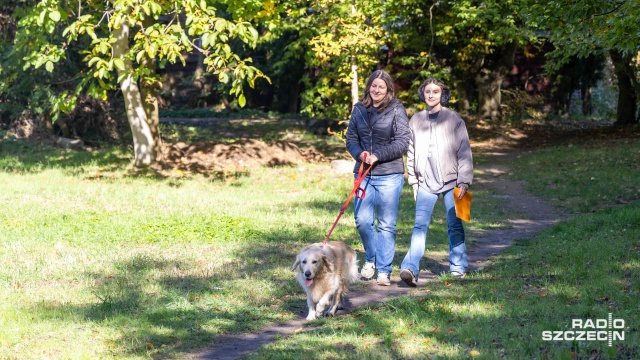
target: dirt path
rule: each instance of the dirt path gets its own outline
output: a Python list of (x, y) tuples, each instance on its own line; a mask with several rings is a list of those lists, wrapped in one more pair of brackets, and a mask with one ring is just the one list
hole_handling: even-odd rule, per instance
[[(531, 237), (540, 230), (551, 226), (562, 217), (557, 210), (547, 203), (524, 192), (520, 183), (509, 179), (508, 164), (516, 158), (513, 154), (490, 153), (491, 160), (488, 166), (477, 167), (474, 184), (474, 188), (491, 188), (495, 190), (496, 195), (506, 199), (504, 213), (513, 216), (506, 220), (511, 227), (507, 229), (497, 229), (480, 233), (475, 232), (468, 235), (474, 240), (468, 250), (469, 270), (476, 269), (490, 265), (493, 256), (509, 246), (513, 240)], [(306, 309), (299, 314), (301, 318), (288, 322), (269, 326), (255, 333), (231, 335), (217, 339), (218, 345), (211, 349), (192, 355), (190, 359), (214, 359), (219, 360), (236, 359), (254, 352), (261, 346), (272, 341), (275, 336), (284, 336), (314, 328), (305, 324)], [(391, 276), (392, 285), (388, 287), (380, 287), (373, 281), (363, 288), (350, 291), (350, 305), (347, 313), (365, 305), (382, 303), (392, 298), (412, 294), (417, 289), (407, 287), (397, 276)], [(443, 262), (430, 269), (421, 272), (418, 290), (427, 286), (429, 281), (435, 278), (437, 274), (448, 269), (448, 262)], [(345, 314), (344, 310), (339, 314)]]

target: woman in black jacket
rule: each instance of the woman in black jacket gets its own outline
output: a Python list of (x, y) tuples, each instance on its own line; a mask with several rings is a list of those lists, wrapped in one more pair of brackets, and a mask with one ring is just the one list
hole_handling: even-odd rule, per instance
[(377, 270), (378, 274), (377, 281), (379, 285), (386, 286), (390, 285), (390, 277), (395, 250), (396, 224), (399, 202), (404, 180), (404, 169), (403, 154), (407, 151), (410, 135), (405, 107), (396, 98), (394, 83), (390, 75), (382, 70), (377, 70), (372, 73), (367, 82), (364, 95), (354, 107), (348, 127), (346, 145), (349, 152), (357, 162), (354, 170), (356, 174), (363, 160), (366, 166), (372, 166), (370, 173), (360, 186), (365, 189), (366, 195), (363, 199), (355, 198), (354, 211), (356, 225), (364, 246), (366, 259), (360, 273), (363, 278), (371, 279)]

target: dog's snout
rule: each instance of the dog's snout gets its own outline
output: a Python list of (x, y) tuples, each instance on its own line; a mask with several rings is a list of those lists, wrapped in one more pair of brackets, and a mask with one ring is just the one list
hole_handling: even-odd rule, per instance
[(304, 272), (304, 274), (308, 279), (311, 275), (311, 272), (308, 270)]

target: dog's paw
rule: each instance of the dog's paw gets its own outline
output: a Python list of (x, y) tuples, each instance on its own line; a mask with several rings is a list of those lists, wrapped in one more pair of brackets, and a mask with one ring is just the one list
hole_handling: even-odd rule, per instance
[(315, 312), (311, 313), (306, 317), (306, 320), (310, 321), (311, 320), (315, 320), (316, 318), (317, 317)]

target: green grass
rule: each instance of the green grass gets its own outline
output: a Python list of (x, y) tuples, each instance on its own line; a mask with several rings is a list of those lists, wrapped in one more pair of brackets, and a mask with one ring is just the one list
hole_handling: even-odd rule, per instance
[[(460, 359), (467, 358), (490, 359), (572, 359), (577, 358), (632, 359), (640, 354), (637, 314), (640, 308), (640, 208), (631, 205), (574, 218), (528, 241), (519, 241), (499, 256), (492, 266), (461, 279), (443, 278), (418, 291), (415, 297), (398, 298), (380, 306), (361, 309), (351, 316), (316, 321), (320, 324), (315, 330), (295, 335), (268, 345), (249, 359), (296, 359), (303, 358), (326, 359), (424, 359), (431, 358)], [(626, 321), (625, 340), (615, 342), (611, 348), (603, 341), (542, 341), (542, 332), (570, 330), (572, 319), (606, 319), (609, 312)]]
[[(526, 182), (528, 191), (549, 198), (557, 206), (561, 207), (572, 213), (582, 213), (627, 203), (640, 199), (640, 187), (637, 186), (640, 172), (640, 141), (637, 137), (630, 139), (603, 139), (586, 141), (581, 145), (569, 144), (538, 150), (523, 156), (512, 164), (517, 178)], [(535, 179), (531, 179), (531, 169), (535, 169)]]
[[(600, 140), (582, 145), (560, 146), (532, 151), (513, 163), (513, 176), (525, 182), (527, 189), (542, 197), (546, 197), (574, 216), (530, 240), (520, 240), (500, 255), (491, 266), (459, 280), (444, 276), (418, 292), (415, 297), (400, 298), (379, 306), (360, 309), (351, 316), (319, 320), (317, 328), (264, 346), (261, 351), (249, 359), (291, 359), (304, 358), (327, 359), (411, 359), (434, 358), (457, 359), (465, 358), (552, 359), (598, 358), (603, 359), (634, 359), (640, 356), (640, 338), (637, 321), (640, 308), (640, 205), (637, 184), (640, 155), (640, 139)], [(541, 332), (571, 330), (572, 319), (606, 319), (610, 312), (616, 318), (625, 320), (625, 340), (613, 343), (612, 348), (604, 341), (543, 341)], [(491, 215), (483, 211), (478, 215), (484, 219)], [(473, 198), (484, 199), (489, 193)]]
[[(332, 173), (327, 164), (255, 169), (243, 176), (213, 181), (203, 176), (174, 179), (159, 179), (148, 175), (133, 176), (129, 168), (131, 154), (124, 148), (108, 148), (77, 152), (48, 147), (18, 140), (0, 140), (0, 205), (0, 321), (0, 358), (142, 358), (159, 356), (181, 358), (180, 354), (207, 346), (221, 334), (255, 330), (267, 324), (294, 318), (307, 306), (304, 297), (289, 270), (298, 249), (312, 241), (321, 241), (331, 226), (352, 185), (352, 176)], [(293, 129), (284, 134), (282, 128), (272, 124), (236, 122), (226, 126), (234, 133), (264, 134), (275, 139), (281, 136), (315, 144), (327, 141)], [(353, 226), (353, 214), (349, 208), (331, 238), (345, 241), (362, 253), (362, 247)], [(174, 141), (202, 141), (213, 135), (213, 130), (174, 127), (165, 129), (165, 134)], [(403, 195), (399, 236), (409, 238), (413, 219), (411, 191), (407, 186)], [(429, 245), (433, 251), (445, 252), (445, 240)], [(441, 218), (433, 229), (443, 238), (444, 226)], [(494, 226), (478, 221), (473, 226), (480, 229)]]
[[(152, 176), (133, 176), (129, 169), (131, 154), (124, 148), (108, 148), (76, 152), (7, 139), (0, 141), (0, 359), (165, 358), (178, 358), (211, 345), (220, 335), (255, 330), (267, 324), (295, 318), (307, 308), (304, 295), (289, 269), (299, 248), (324, 238), (351, 188), (352, 176), (332, 173), (327, 164), (254, 169), (244, 175), (217, 181), (198, 175), (187, 178), (156, 178)], [(594, 350), (606, 358), (625, 358), (625, 354), (639, 354), (636, 315), (639, 309), (639, 215), (636, 202), (577, 216), (530, 241), (518, 242), (491, 266), (460, 281), (445, 277), (435, 281), (417, 298), (398, 299), (378, 307), (365, 307), (352, 315), (317, 321), (318, 329), (269, 344), (254, 358), (457, 358), (472, 357), (543, 358), (570, 357), (572, 351), (584, 358)], [(628, 322), (627, 339), (611, 349), (600, 343), (541, 342), (540, 331), (565, 329), (573, 317), (601, 317), (610, 312)], [(231, 122), (229, 133), (245, 132), (259, 137), (261, 132), (274, 139), (290, 138), (316, 146), (325, 141), (295, 128), (287, 131), (272, 123)], [(502, 215), (493, 211), (502, 199), (480, 188), (474, 190), (474, 219), (466, 229), (483, 230), (502, 226)], [(399, 215), (396, 266), (406, 252), (413, 223), (413, 198), (408, 186), (402, 196)], [(441, 204), (429, 231), (428, 256), (446, 256), (448, 248)], [(362, 263), (362, 249), (349, 208), (331, 237), (355, 247)], [(219, 141), (233, 141), (211, 130), (176, 127), (163, 129), (173, 141), (200, 141), (216, 135)], [(545, 176), (545, 166), (535, 169)]]

